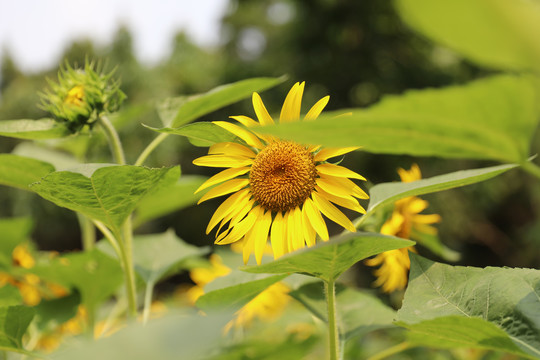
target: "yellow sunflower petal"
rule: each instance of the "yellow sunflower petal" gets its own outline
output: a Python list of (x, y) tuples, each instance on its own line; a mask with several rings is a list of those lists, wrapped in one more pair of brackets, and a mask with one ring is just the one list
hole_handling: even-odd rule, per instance
[(254, 92), (252, 96), (252, 101), (254, 109), (260, 124), (263, 126), (270, 125), (274, 124), (274, 120), (272, 118), (269, 114), (259, 94), (255, 92)]
[(225, 195), (240, 190), (249, 184), (249, 179), (234, 179), (226, 182), (217, 186), (209, 191), (199, 200), (197, 204), (213, 198)]
[(193, 160), (193, 164), (199, 166), (214, 167), (235, 168), (247, 166), (252, 164), (254, 160), (244, 157), (233, 156), (219, 155), (207, 155)]
[(267, 211), (263, 216), (259, 218), (255, 225), (253, 230), (254, 242), (254, 251), (257, 264), (260, 264), (265, 250), (272, 221), (271, 211)]
[(418, 165), (414, 163), (411, 167), (411, 169), (407, 171), (407, 170), (400, 168), (397, 170), (402, 182), (410, 182), (420, 180), (422, 177), (420, 169)]
[(360, 187), (350, 180), (346, 178), (341, 178), (329, 176), (324, 174), (320, 174), (320, 178), (317, 179), (317, 185), (321, 186), (324, 190), (333, 194), (337, 196), (344, 197), (348, 197), (351, 195), (358, 198), (363, 199), (368, 199), (369, 197)]
[(295, 224), (294, 229), (295, 230), (293, 234), (294, 236), (292, 240), (293, 250), (303, 249), (304, 245), (304, 233), (303, 235), (304, 230), (302, 224), (302, 212), (299, 206), (290, 211), (292, 212), (291, 217)]
[(345, 197), (339, 197), (325, 191), (316, 185), (315, 188), (319, 194), (328, 200), (338, 205), (352, 210), (360, 213), (365, 215), (366, 210), (361, 206), (355, 198), (351, 197), (343, 198)]
[(326, 224), (319, 211), (316, 207), (312, 200), (309, 197), (304, 203), (303, 210), (306, 214), (306, 216), (309, 220), (311, 225), (316, 231), (323, 241), (329, 241), (329, 236)]
[(329, 102), (330, 96), (326, 96), (321, 99), (309, 110), (304, 119), (306, 121), (311, 121), (316, 119), (320, 114)]
[(223, 218), (216, 233), (220, 233), (222, 228), (226, 223), (230, 221), (228, 228), (232, 228), (235, 225), (246, 216), (248, 212), (252, 209), (255, 202), (255, 200), (251, 198), (251, 194), (238, 201), (235, 205), (235, 208)]
[(413, 197), (409, 203), (407, 207), (407, 211), (411, 213), (417, 214), (421, 212), (427, 208), (429, 204), (426, 200), (421, 199), (417, 197)]
[(250, 167), (244, 167), (240, 168), (231, 168), (224, 170), (213, 176), (204, 182), (195, 192), (196, 193), (200, 192), (200, 191), (209, 187), (225, 181), (244, 174), (250, 170)]
[(286, 97), (280, 115), (280, 122), (284, 123), (289, 122), (298, 121), (300, 117), (301, 104), (305, 83), (304, 82), (300, 83), (295, 83), (291, 89)]
[(332, 176), (339, 177), (353, 178), (361, 180), (366, 180), (364, 177), (342, 166), (337, 165), (328, 163), (324, 163), (317, 166), (316, 165), (316, 169), (319, 173)]
[(245, 236), (242, 242), (242, 247), (243, 261), (246, 265), (249, 260), (250, 255), (254, 250), (253, 237), (249, 236), (251, 231)]
[(437, 214), (431, 214), (427, 215), (421, 214), (417, 214), (419, 215), (414, 215), (412, 218), (413, 223), (422, 224), (430, 224), (437, 223), (441, 221), (441, 216)]
[(284, 240), (286, 235), (285, 232), (284, 221), (281, 212), (277, 212), (272, 224), (270, 238), (274, 256), (274, 259), (277, 259), (285, 254)]
[(262, 149), (264, 146), (256, 135), (247, 130), (240, 127), (231, 123), (223, 121), (214, 121), (213, 123), (219, 126), (237, 136), (243, 140), (249, 145), (258, 149)]
[(231, 230), (228, 235), (220, 239), (218, 238), (214, 243), (222, 245), (229, 244), (235, 242), (239, 240), (250, 230), (251, 230), (258, 219), (259, 215), (259, 207), (252, 209), (248, 215), (241, 221), (235, 226)]
[(351, 232), (355, 232), (356, 230), (355, 226), (352, 223), (344, 214), (327, 200), (325, 199), (317, 193), (313, 191), (312, 196), (315, 204), (320, 211), (331, 220), (335, 222)]
[(308, 247), (314, 246), (316, 242), (316, 232), (313, 228), (306, 212), (302, 210), (302, 220), (304, 239)]
[(208, 155), (218, 154), (222, 154), (230, 156), (242, 156), (250, 158), (255, 158), (256, 154), (252, 150), (247, 147), (240, 144), (235, 143), (231, 142), (220, 142), (222, 143), (217, 143), (213, 145), (209, 148)]
[(324, 148), (320, 150), (316, 155), (315, 153), (314, 161), (319, 162), (326, 161), (327, 159), (346, 154), (347, 153), (354, 151), (360, 148), (361, 147), (345, 147), (341, 148)]
[(236, 204), (249, 194), (249, 189), (245, 189), (235, 193), (225, 200), (217, 209), (210, 220), (206, 230), (207, 235), (219, 222), (222, 219), (226, 216), (232, 211), (236, 209)]
[(228, 117), (231, 118), (239, 122), (243, 125), (247, 127), (255, 127), (260, 126), (260, 124), (251, 118), (246, 116), (241, 115), (239, 116), (232, 116)]

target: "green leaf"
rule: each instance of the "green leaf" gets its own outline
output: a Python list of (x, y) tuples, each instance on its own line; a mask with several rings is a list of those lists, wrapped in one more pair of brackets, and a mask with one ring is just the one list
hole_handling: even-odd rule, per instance
[(20, 293), (18, 288), (9, 284), (4, 284), (0, 289), (0, 308), (17, 305), (22, 305), (23, 301)]
[[(340, 321), (341, 332), (346, 339), (356, 336), (362, 335), (368, 332), (392, 326), (396, 313), (393, 309), (384, 304), (376, 297), (365, 292), (350, 288), (337, 284), (336, 291), (337, 316)], [(290, 293), (290, 295), (300, 302), (317, 317), (323, 321), (327, 322), (327, 307), (323, 282), (311, 282)]]
[(173, 212), (195, 204), (202, 195), (201, 193), (194, 194), (195, 190), (208, 178), (201, 176), (183, 176), (173, 185), (165, 188), (141, 199), (136, 208), (136, 215), (133, 222), (135, 228), (144, 223), (162, 216), (169, 214)]
[[(208, 248), (201, 248), (188, 244), (184, 242), (176, 236), (173, 230), (168, 231), (160, 234), (140, 235), (133, 238), (133, 258), (135, 270), (146, 283), (154, 284), (173, 271), (181, 270), (183, 262), (194, 256), (200, 256), (207, 252)], [(116, 257), (115, 251), (108, 242), (100, 242), (98, 246), (101, 250), (113, 257)]]
[[(507, 344), (509, 339), (523, 352), (532, 356), (540, 357), (540, 283), (540, 270), (500, 268), (489, 267), (484, 269), (471, 267), (452, 266), (436, 263), (410, 252), (411, 266), (409, 284), (405, 294), (403, 306), (398, 312), (398, 320), (414, 330), (414, 325), (427, 320), (432, 321), (418, 326), (423, 332), (426, 326), (437, 326), (437, 320), (441, 317), (457, 316), (468, 318), (461, 323), (470, 321), (472, 329), (452, 319), (441, 319), (441, 327), (446, 327), (447, 341), (440, 340), (441, 334), (434, 334), (432, 341), (447, 344), (454, 342), (463, 342), (469, 337), (469, 343), (461, 346), (487, 348), (515, 352), (515, 348), (495, 348), (493, 344)], [(478, 318), (491, 325), (484, 324), (470, 318)], [(423, 334), (427, 341), (428, 334)], [(495, 327), (502, 331), (494, 331)], [(472, 328), (475, 332), (473, 338)], [(477, 340), (476, 344), (470, 343)]]
[(460, 253), (453, 250), (444, 245), (437, 234), (429, 234), (420, 232), (413, 229), (410, 237), (414, 239), (417, 243), (417, 245), (421, 245), (429, 250), (434, 254), (447, 261), (454, 262), (458, 261), (461, 257)]
[(518, 166), (514, 164), (502, 165), (477, 169), (464, 170), (446, 174), (411, 182), (402, 182), (384, 183), (373, 186), (370, 190), (370, 202), (366, 214), (361, 218), (361, 222), (379, 209), (400, 199), (411, 196), (418, 196), (468, 185), (487, 180), (503, 173)]
[(218, 278), (213, 281), (204, 288), (206, 293), (199, 298), (196, 303), (196, 306), (206, 311), (220, 309), (225, 309), (232, 312), (237, 311), (268, 287), (288, 276), (288, 274), (282, 275), (272, 275), (274, 276), (262, 275), (248, 274), (237, 271), (234, 271), (226, 276)]
[[(49, 163), (57, 170), (71, 168), (80, 165), (80, 163), (74, 156), (69, 154), (64, 151), (55, 150), (45, 146), (32, 142), (23, 142), (18, 144), (12, 152), (12, 154), (34, 159)], [(76, 138), (80, 140), (80, 137)]]
[(255, 78), (243, 80), (233, 83), (220, 86), (213, 89), (203, 94), (166, 100), (165, 102), (158, 106), (159, 112), (164, 124), (170, 124), (170, 128), (176, 128), (182, 125), (190, 122), (202, 116), (251, 96), (253, 92), (260, 92), (282, 83), (286, 79), (283, 77), (278, 78)]
[(34, 316), (34, 309), (24, 306), (9, 306), (0, 308), (0, 349), (4, 350), (21, 352), (24, 351), (22, 347), (22, 338)]
[(428, 0), (397, 0), (396, 5), (403, 19), (413, 28), (435, 41), (452, 48), (476, 63), (490, 67), (511, 70), (540, 69), (540, 45), (538, 41), (538, 35), (540, 31), (540, 6), (537, 1), (518, 1), (492, 0), (475, 1), (461, 0), (444, 0), (435, 2)]
[(76, 288), (80, 293), (82, 302), (88, 309), (92, 310), (99, 304), (110, 297), (119, 287), (122, 283), (124, 278), (122, 269), (118, 261), (96, 249), (79, 253), (74, 253), (52, 260), (50, 264), (39, 264), (32, 268), (32, 272), (44, 279), (64, 286), (68, 288)]
[(64, 137), (71, 134), (71, 131), (64, 125), (52, 119), (44, 119), (36, 120), (23, 119), (19, 120), (6, 120), (0, 121), (0, 136), (3, 136), (22, 139), (47, 139)]
[(30, 190), (29, 185), (42, 179), (41, 178), (54, 171), (55, 169), (51, 164), (41, 161), (21, 156), (9, 154), (0, 154), (0, 184), (14, 187), (26, 190)]
[(51, 326), (56, 326), (65, 322), (73, 318), (77, 313), (81, 298), (79, 292), (74, 292), (66, 296), (49, 300), (42, 300), (38, 305), (33, 308), (36, 310), (36, 326), (41, 330), (45, 330)]
[(207, 359), (210, 352), (215, 350), (212, 344), (218, 344), (223, 334), (223, 328), (230, 319), (231, 314), (210, 314), (203, 316), (185, 312), (176, 311), (169, 311), (163, 318), (153, 320), (143, 326), (142, 324), (133, 324), (108, 337), (95, 341), (91, 339), (66, 345), (63, 349), (50, 355), (52, 360), (70, 360), (121, 359), (140, 360), (157, 359), (161, 360), (196, 359)]
[(257, 132), (270, 134), (308, 144), (316, 144), (335, 147), (360, 146), (363, 150), (374, 153), (395, 154), (406, 154), (418, 156), (435, 156), (447, 158), (467, 158), (495, 160), (504, 162), (519, 163), (527, 160), (532, 135), (537, 125), (540, 106), (540, 89), (536, 78), (524, 76), (498, 75), (459, 86), (454, 86), (441, 89), (431, 89), (407, 92), (403, 95), (386, 97), (379, 103), (367, 109), (352, 109), (352, 115), (335, 117), (345, 111), (323, 114), (315, 121), (290, 123), (261, 127)]
[(416, 346), (425, 346), (435, 348), (479, 348), (505, 352), (533, 359), (538, 359), (538, 353), (535, 357), (523, 351), (512, 341), (505, 332), (494, 324), (477, 317), (447, 316), (430, 320), (426, 320), (415, 324), (408, 324), (400, 322), (395, 324), (405, 327), (411, 331), (407, 335), (407, 342)]
[(356, 263), (370, 256), (378, 254), (385, 251), (402, 248), (414, 245), (415, 243), (411, 241), (389, 236), (373, 233), (350, 233), (330, 239), (328, 242), (323, 242), (313, 247), (297, 251), (282, 257), (272, 262), (256, 266), (245, 266), (239, 269), (245, 271), (255, 273), (265, 273), (282, 274), (299, 273), (317, 277), (325, 281), (336, 278)]
[(223, 142), (231, 142), (236, 140), (236, 136), (224, 129), (210, 122), (199, 122), (190, 124), (177, 128), (163, 128), (159, 129), (146, 126), (150, 129), (158, 132), (184, 136), (195, 146), (204, 147), (208, 147), (216, 143)]
[(58, 205), (81, 213), (92, 219), (99, 220), (117, 232), (122, 224), (137, 206), (138, 202), (155, 188), (167, 185), (179, 178), (180, 172), (178, 167), (154, 169), (135, 166), (113, 166), (106, 164), (91, 164), (69, 171), (53, 172), (43, 178), (40, 182), (34, 184), (30, 187), (44, 198)]

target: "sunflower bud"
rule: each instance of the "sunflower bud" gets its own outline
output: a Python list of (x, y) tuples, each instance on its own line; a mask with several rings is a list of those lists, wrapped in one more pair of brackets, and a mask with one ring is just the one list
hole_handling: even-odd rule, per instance
[(74, 69), (67, 63), (60, 70), (58, 76), (58, 83), (48, 80), (50, 88), (41, 94), (41, 108), (51, 113), (57, 121), (65, 123), (72, 132), (76, 133), (85, 125), (92, 127), (94, 123), (100, 116), (117, 111), (120, 105), (126, 96), (119, 88), (119, 82), (113, 78), (114, 70), (107, 74), (103, 73), (100, 66), (87, 61), (83, 69)]

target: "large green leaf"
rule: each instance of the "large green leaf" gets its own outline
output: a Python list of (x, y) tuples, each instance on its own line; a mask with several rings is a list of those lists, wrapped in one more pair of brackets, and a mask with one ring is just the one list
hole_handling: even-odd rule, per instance
[(51, 201), (60, 206), (82, 213), (92, 219), (99, 220), (117, 232), (122, 224), (136, 207), (139, 200), (156, 188), (170, 184), (178, 179), (180, 172), (178, 167), (154, 169), (135, 166), (113, 166), (105, 164), (93, 164), (80, 167), (76, 170), (53, 172), (43, 178), (40, 182), (32, 184), (31, 188), (44, 198)]
[(36, 120), (22, 119), (20, 120), (6, 120), (0, 121), (0, 136), (24, 139), (41, 139), (60, 138), (71, 134), (70, 130), (62, 124), (52, 119), (44, 119)]
[[(365, 292), (343, 286), (337, 284), (336, 291), (337, 316), (339, 320), (340, 330), (346, 339), (351, 337), (360, 335), (375, 330), (392, 326), (396, 314), (394, 310), (384, 304), (376, 297)], [(327, 306), (323, 282), (310, 282), (289, 294), (300, 302), (317, 317), (326, 322), (327, 320)]]
[(18, 305), (22, 305), (23, 303), (22, 297), (18, 288), (10, 284), (4, 284), (0, 289), (0, 308), (5, 307)]
[(34, 309), (24, 306), (10, 306), (6, 307), (0, 307), (0, 349), (11, 351), (24, 352), (22, 345), (22, 338), (34, 316)]
[[(398, 312), (398, 320), (413, 331), (418, 330), (424, 335), (414, 339), (423, 339), (427, 342), (440, 343), (445, 346), (452, 343), (461, 343), (461, 346), (489, 348), (514, 352), (518, 349), (531, 356), (540, 357), (540, 270), (500, 268), (489, 267), (484, 269), (471, 267), (451, 266), (433, 262), (411, 253), (411, 265), (409, 285), (406, 291), (403, 306)], [(434, 332), (430, 340), (428, 333), (424, 333), (428, 327), (438, 327), (438, 323), (446, 332)], [(469, 319), (461, 321), (449, 317), (459, 316)], [(514, 348), (506, 346), (511, 341), (515, 344)], [(498, 348), (493, 344), (500, 344), (505, 348)], [(484, 323), (471, 319), (481, 319)], [(442, 339), (445, 334), (448, 338)]]
[(208, 147), (216, 143), (223, 142), (230, 142), (235, 140), (236, 136), (224, 129), (210, 122), (198, 122), (196, 123), (190, 124), (176, 128), (162, 128), (160, 129), (148, 127), (150, 129), (159, 132), (183, 136), (188, 138), (188, 139), (193, 145), (201, 147)]
[(193, 313), (170, 311), (162, 318), (151, 321), (143, 326), (142, 324), (133, 324), (106, 338), (95, 341), (91, 339), (66, 345), (63, 349), (52, 354), (50, 358), (56, 360), (90, 360), (101, 359), (105, 360), (120, 359), (140, 360), (157, 359), (161, 360), (196, 359), (208, 359), (209, 352), (214, 352), (217, 345), (223, 334), (223, 328), (230, 318), (231, 314), (210, 314), (202, 316)]
[(411, 196), (418, 196), (468, 185), (487, 180), (518, 166), (513, 164), (509, 164), (477, 169), (463, 170), (420, 180), (412, 182), (402, 182), (384, 183), (373, 186), (370, 190), (370, 200), (366, 215), (361, 218), (361, 222), (368, 216), (375, 212), (379, 209), (400, 199)]
[(41, 178), (54, 171), (55, 169), (51, 164), (41, 161), (21, 156), (9, 154), (0, 154), (0, 184), (19, 188), (25, 190), (30, 190), (29, 185), (42, 179)]
[(124, 278), (122, 269), (119, 262), (100, 251), (96, 249), (79, 253), (73, 253), (53, 260), (48, 264), (39, 264), (30, 270), (40, 277), (52, 282), (62, 285), (68, 288), (75, 288), (80, 292), (82, 304), (91, 310), (115, 293), (122, 283)]
[(168, 125), (172, 128), (176, 128), (182, 125), (190, 122), (202, 116), (251, 96), (253, 92), (260, 92), (282, 83), (286, 79), (283, 77), (278, 78), (255, 78), (243, 80), (233, 83), (220, 86), (202, 94), (171, 99), (167, 99), (158, 106), (158, 110), (164, 124)]
[(281, 275), (271, 275), (273, 276), (254, 274), (248, 274), (237, 271), (234, 271), (226, 276), (218, 278), (213, 281), (204, 288), (206, 293), (197, 300), (196, 305), (206, 311), (220, 309), (225, 309), (232, 312), (238, 310), (250, 301), (269, 286), (285, 278), (289, 274)]
[(389, 96), (368, 109), (352, 109), (352, 115), (337, 117), (342, 111), (322, 115), (315, 121), (280, 124), (257, 129), (258, 132), (270, 134), (308, 144), (317, 144), (336, 147), (359, 146), (367, 152), (393, 154), (406, 154), (420, 156), (435, 156), (451, 158), (468, 158), (485, 159), (517, 163), (526, 161), (532, 136), (537, 125), (540, 106), (540, 90), (536, 78), (524, 76), (498, 75), (461, 86), (454, 86), (441, 89), (431, 89), (408, 92), (401, 96)]
[(208, 178), (201, 176), (183, 176), (172, 186), (166, 187), (142, 199), (138, 204), (136, 210), (136, 215), (133, 222), (134, 226), (137, 227), (148, 221), (152, 220), (189, 206), (195, 204), (202, 194), (194, 194), (195, 190)]
[[(68, 169), (80, 165), (80, 162), (73, 156), (64, 151), (55, 150), (50, 147), (41, 145), (34, 142), (25, 141), (17, 145), (12, 152), (12, 154), (34, 159), (49, 163), (57, 170)], [(71, 138), (69, 140), (80, 139), (80, 137), (75, 138)]]
[(399, 11), (404, 20), (413, 28), (435, 41), (452, 48), (471, 60), (489, 67), (514, 70), (527, 69), (540, 69), (540, 45), (538, 38), (540, 31), (540, 2), (533, 1), (479, 0), (475, 1), (463, 0), (442, 0), (438, 1), (422, 0), (398, 0), (396, 4)]
[(299, 273), (317, 277), (323, 280), (328, 281), (336, 278), (357, 262), (370, 256), (378, 254), (385, 251), (402, 248), (414, 245), (415, 243), (411, 241), (389, 236), (373, 233), (350, 233), (334, 238), (330, 239), (330, 241), (321, 243), (311, 248), (300, 250), (284, 256), (274, 261), (258, 266), (243, 266), (241, 270), (254, 273), (265, 273), (282, 274)]

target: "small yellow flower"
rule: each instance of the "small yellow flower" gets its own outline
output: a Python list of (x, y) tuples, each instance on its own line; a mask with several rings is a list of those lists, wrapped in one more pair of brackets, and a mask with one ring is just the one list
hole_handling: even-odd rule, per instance
[[(215, 243), (221, 245), (242, 242), (244, 263), (248, 261), (250, 254), (254, 252), (256, 261), (259, 265), (269, 239), (275, 258), (307, 246), (315, 246), (317, 234), (324, 242), (330, 238), (323, 215), (350, 231), (355, 232), (354, 224), (333, 204), (362, 213), (366, 212), (356, 199), (367, 199), (368, 195), (350, 179), (365, 180), (362, 176), (344, 167), (330, 163), (329, 159), (354, 151), (358, 147), (325, 148), (315, 145), (305, 145), (256, 133), (258, 127), (274, 124), (274, 120), (269, 114), (258, 93), (253, 93), (252, 102), (258, 121), (246, 116), (230, 116), (249, 130), (226, 121), (214, 121), (215, 124), (237, 136), (242, 143), (225, 142), (212, 145), (207, 155), (194, 160), (194, 165), (227, 168), (206, 181), (197, 191), (216, 185), (201, 198), (200, 202), (233, 193), (216, 210), (207, 227), (207, 234), (218, 225)], [(289, 92), (284, 102), (279, 119), (280, 123), (300, 121), (301, 104), (305, 83), (296, 83)], [(305, 115), (303, 121), (311, 121), (316, 119), (329, 101), (329, 95), (318, 101)]]
[[(430, 234), (436, 234), (437, 229), (430, 224), (439, 223), (441, 219), (438, 214), (432, 214), (428, 215), (419, 213), (428, 207), (428, 202), (417, 197), (412, 196), (396, 201), (393, 212), (389, 219), (384, 223), (380, 231), (383, 234), (409, 239), (414, 232)], [(368, 266), (380, 266), (374, 273), (377, 278), (374, 284), (376, 286), (382, 286), (382, 290), (387, 293), (404, 289), (407, 283), (408, 276), (408, 272), (410, 268), (409, 250), (414, 251), (414, 247), (410, 247), (384, 252), (365, 262)], [(402, 182), (410, 182), (422, 179), (419, 167), (414, 163), (409, 171), (399, 168), (398, 171)]]
[(32, 268), (35, 264), (35, 261), (29, 250), (27, 245), (20, 244), (15, 247), (12, 253), (12, 259), (15, 266), (19, 266), (28, 269)]
[[(232, 327), (237, 328), (244, 326), (249, 326), (256, 317), (264, 321), (271, 321), (279, 317), (282, 313), (289, 300), (288, 293), (289, 289), (284, 283), (276, 283), (266, 289), (258, 295), (236, 312), (236, 317), (226, 325), (225, 331), (229, 331)], [(214, 254), (210, 257), (211, 266), (207, 268), (198, 268), (191, 270), (190, 275), (196, 285), (187, 291), (187, 295), (193, 305), (197, 299), (204, 294), (204, 286), (219, 277), (227, 275), (232, 270), (223, 264), (221, 259), (218, 255)]]
[(68, 91), (67, 95), (64, 100), (64, 103), (72, 105), (79, 106), (83, 103), (84, 93), (84, 89), (83, 85), (76, 85)]

